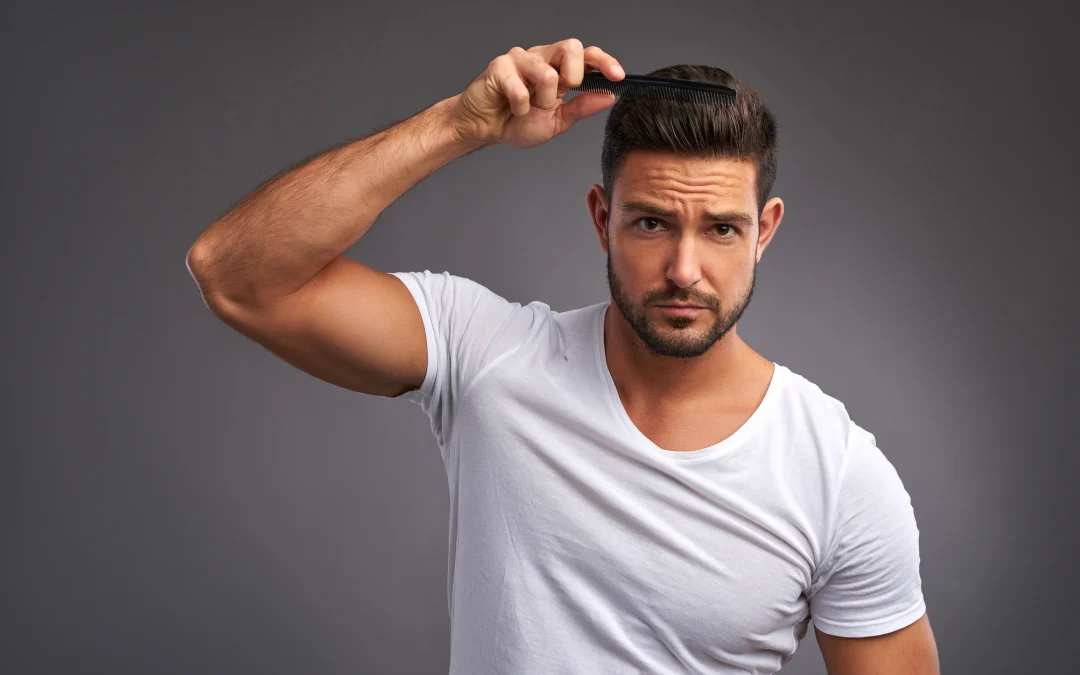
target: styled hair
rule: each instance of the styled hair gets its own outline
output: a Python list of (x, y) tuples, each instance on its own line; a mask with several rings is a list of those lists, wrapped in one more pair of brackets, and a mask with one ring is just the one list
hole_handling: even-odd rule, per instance
[(612, 106), (606, 121), (601, 162), (603, 186), (611, 209), (614, 186), (620, 164), (626, 153), (634, 149), (668, 152), (705, 159), (730, 159), (754, 162), (756, 169), (755, 182), (758, 216), (769, 197), (775, 179), (776, 165), (777, 126), (774, 117), (756, 91), (726, 70), (710, 66), (681, 64), (654, 70), (647, 75), (721, 83), (736, 90), (736, 104), (731, 106), (649, 99), (635, 96), (623, 96)]

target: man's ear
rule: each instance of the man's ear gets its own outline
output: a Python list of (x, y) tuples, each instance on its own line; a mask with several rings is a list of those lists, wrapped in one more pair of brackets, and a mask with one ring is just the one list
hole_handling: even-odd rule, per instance
[(784, 210), (784, 202), (778, 197), (774, 197), (766, 202), (759, 219), (759, 225), (757, 255), (757, 261), (759, 263), (765, 249), (770, 242), (779, 226), (783, 216)]
[(595, 228), (600, 240), (601, 246), (604, 252), (608, 252), (608, 228), (610, 217), (610, 213), (607, 202), (605, 191), (601, 185), (594, 184), (590, 189), (587, 195), (587, 206)]

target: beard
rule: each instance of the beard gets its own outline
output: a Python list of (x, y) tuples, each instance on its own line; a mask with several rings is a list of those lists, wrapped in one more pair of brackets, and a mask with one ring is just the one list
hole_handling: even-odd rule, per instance
[[(726, 312), (717, 298), (697, 295), (693, 292), (676, 289), (648, 294), (640, 303), (635, 302), (627, 295), (614, 272), (609, 251), (607, 257), (607, 276), (610, 292), (616, 306), (645, 345), (657, 355), (684, 358), (693, 358), (703, 355), (718, 341), (724, 337), (738, 321), (750, 303), (756, 282), (756, 261), (752, 270), (748, 291)], [(707, 329), (695, 329), (691, 327), (699, 318), (674, 316), (655, 320), (650, 317), (647, 307), (666, 302), (694, 303), (707, 308), (716, 318)], [(661, 322), (676, 330), (661, 330)]]

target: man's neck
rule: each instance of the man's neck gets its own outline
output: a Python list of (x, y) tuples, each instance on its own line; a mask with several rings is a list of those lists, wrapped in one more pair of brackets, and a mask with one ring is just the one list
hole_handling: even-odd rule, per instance
[(749, 369), (759, 364), (763, 359), (738, 336), (735, 326), (703, 355), (693, 358), (668, 357), (657, 354), (648, 348), (625, 319), (618, 308), (612, 302), (607, 308), (604, 323), (604, 341), (608, 368), (623, 400), (653, 408), (676, 409), (681, 406), (720, 400), (738, 396), (741, 391), (739, 384)]

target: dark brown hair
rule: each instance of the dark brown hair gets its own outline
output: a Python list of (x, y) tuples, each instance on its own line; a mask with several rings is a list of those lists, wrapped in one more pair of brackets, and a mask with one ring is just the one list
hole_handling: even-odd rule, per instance
[(623, 95), (612, 107), (606, 121), (601, 163), (603, 186), (611, 209), (614, 184), (620, 162), (627, 152), (636, 149), (669, 152), (707, 159), (727, 158), (754, 162), (756, 169), (756, 190), (758, 215), (769, 197), (776, 175), (777, 126), (773, 115), (755, 90), (727, 71), (711, 66), (681, 64), (654, 70), (647, 75), (720, 83), (735, 88), (737, 103), (731, 106), (649, 99)]

